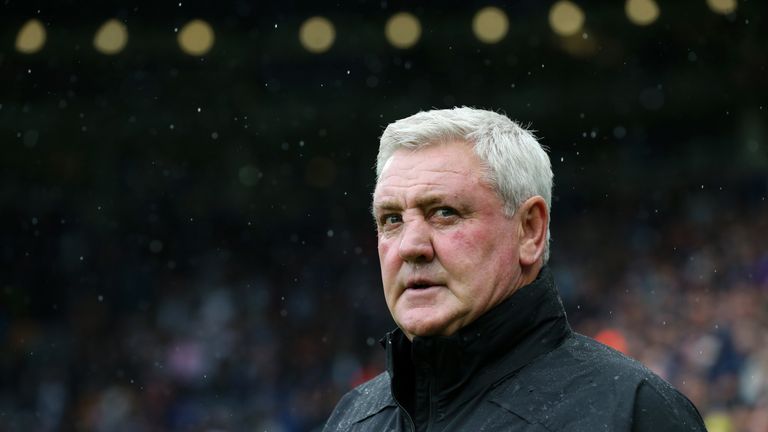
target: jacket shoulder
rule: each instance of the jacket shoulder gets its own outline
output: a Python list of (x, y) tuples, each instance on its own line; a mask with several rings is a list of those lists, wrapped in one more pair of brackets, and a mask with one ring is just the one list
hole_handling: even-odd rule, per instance
[(325, 425), (323, 432), (339, 431), (338, 432), (350, 430), (353, 425), (379, 413), (387, 407), (396, 406), (390, 390), (390, 379), (387, 371), (351, 390), (341, 398)]
[(578, 334), (572, 334), (558, 348), (539, 358), (499, 385), (493, 392), (492, 402), (532, 422), (541, 424), (551, 430), (591, 431), (604, 430), (630, 430), (634, 417), (637, 392), (642, 386), (647, 386), (667, 395), (675, 395), (672, 400), (689, 402), (669, 384), (640, 363), (588, 337)]
[[(614, 381), (613, 387), (620, 391), (631, 390), (637, 392), (642, 387), (654, 390), (666, 396), (679, 393), (672, 385), (660, 377), (640, 362), (586, 336), (575, 334), (568, 347), (572, 356), (584, 364), (589, 363), (594, 376), (598, 382), (607, 382)], [(669, 398), (673, 400), (678, 398)]]
[(575, 342), (579, 348), (574, 351), (588, 359), (595, 354), (599, 359), (597, 365), (605, 370), (606, 374), (601, 378), (606, 381), (614, 380), (612, 396), (626, 401), (625, 405), (632, 404), (629, 413), (633, 431), (647, 431), (660, 432), (686, 430), (691, 431), (706, 431), (703, 421), (698, 411), (688, 398), (668, 382), (653, 372), (641, 363), (594, 340), (582, 335), (577, 335)]

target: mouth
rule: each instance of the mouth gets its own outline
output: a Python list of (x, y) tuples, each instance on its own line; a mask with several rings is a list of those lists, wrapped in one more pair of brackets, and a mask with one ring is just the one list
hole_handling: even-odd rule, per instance
[(415, 279), (408, 282), (406, 286), (406, 290), (421, 290), (430, 288), (443, 285), (438, 282), (425, 279)]

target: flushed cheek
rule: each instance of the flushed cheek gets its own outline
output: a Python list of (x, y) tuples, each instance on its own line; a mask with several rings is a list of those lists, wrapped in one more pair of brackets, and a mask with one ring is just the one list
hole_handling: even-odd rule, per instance
[[(397, 270), (398, 265), (399, 257), (396, 253), (396, 249), (392, 248), (393, 244), (390, 240), (379, 240), (378, 247), (379, 260), (380, 262), (382, 272), (392, 271), (394, 266), (394, 270)], [(396, 254), (393, 256), (392, 254)]]
[(400, 263), (399, 257), (397, 255), (393, 256), (391, 254), (396, 252), (396, 250), (392, 248), (392, 243), (387, 241), (382, 241), (380, 238), (378, 246), (378, 250), (384, 291), (386, 302), (391, 305), (394, 300), (394, 284)]
[(462, 266), (475, 265), (477, 261), (482, 253), (477, 247), (478, 244), (488, 240), (483, 238), (481, 230), (457, 230), (445, 234), (441, 242), (438, 253), (442, 257), (442, 261), (449, 262), (456, 266)]
[(441, 261), (453, 278), (459, 281), (464, 285), (474, 285), (473, 282), (477, 282), (477, 278), (488, 272), (498, 271), (500, 267), (511, 267), (514, 257), (512, 252), (513, 248), (509, 242), (503, 242), (500, 233), (495, 233), (481, 227), (480, 229), (473, 229), (459, 230), (446, 234), (441, 243)]

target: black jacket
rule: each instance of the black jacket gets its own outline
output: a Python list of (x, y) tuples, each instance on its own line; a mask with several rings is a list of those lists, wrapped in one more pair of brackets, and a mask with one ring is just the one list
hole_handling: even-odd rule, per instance
[(536, 280), (478, 319), (449, 337), (415, 337), (412, 344), (399, 329), (387, 335), (384, 342), (387, 353), (387, 371), (345, 395), (338, 404), (323, 431), (585, 431), (706, 431), (700, 416), (688, 399), (641, 364), (587, 337), (573, 332), (568, 324), (562, 304), (549, 270), (545, 267)]

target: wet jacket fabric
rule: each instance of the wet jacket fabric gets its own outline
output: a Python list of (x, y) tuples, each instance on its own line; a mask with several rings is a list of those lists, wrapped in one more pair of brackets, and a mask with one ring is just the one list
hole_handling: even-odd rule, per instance
[(585, 432), (608, 431), (706, 431), (700, 416), (688, 399), (641, 364), (593, 340), (571, 330), (550, 271), (545, 267), (536, 280), (478, 319), (449, 337), (415, 337), (411, 343), (399, 329), (389, 333), (383, 341), (387, 354), (387, 371), (351, 391), (343, 397), (325, 425), (324, 431), (518, 431), (531, 432), (558, 431)]

